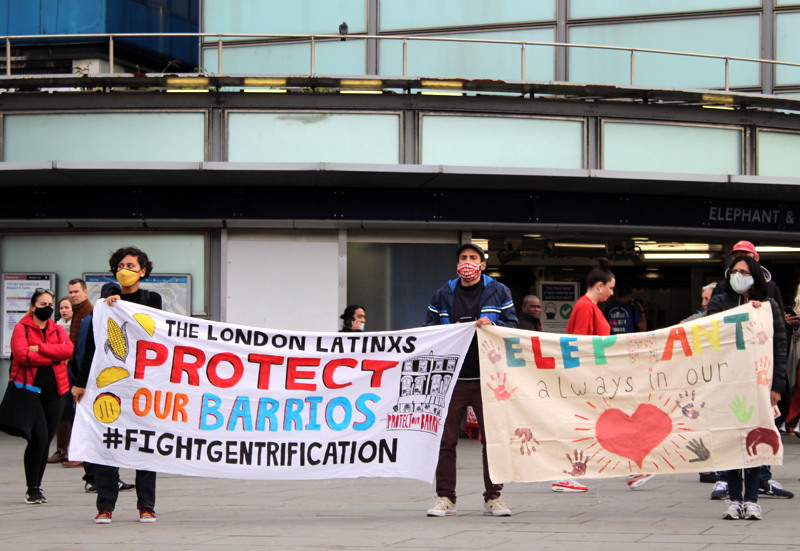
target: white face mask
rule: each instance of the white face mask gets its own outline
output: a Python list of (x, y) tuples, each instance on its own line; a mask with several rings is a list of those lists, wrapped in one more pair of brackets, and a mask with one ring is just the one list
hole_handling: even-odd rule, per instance
[(739, 273), (735, 273), (730, 275), (730, 284), (733, 290), (738, 294), (742, 294), (752, 288), (754, 284), (754, 279), (752, 275), (748, 276), (745, 276)]

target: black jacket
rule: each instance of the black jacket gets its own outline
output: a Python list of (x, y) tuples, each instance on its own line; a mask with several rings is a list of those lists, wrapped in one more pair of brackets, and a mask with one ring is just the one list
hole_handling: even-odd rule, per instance
[[(767, 298), (762, 301), (762, 308), (768, 304), (772, 307), (773, 321), (773, 373), (772, 390), (783, 394), (787, 387), (786, 361), (787, 357), (787, 342), (783, 315), (775, 300)], [(718, 294), (712, 297), (707, 310), (709, 316), (744, 304), (742, 297), (733, 291), (729, 291), (722, 294)]]

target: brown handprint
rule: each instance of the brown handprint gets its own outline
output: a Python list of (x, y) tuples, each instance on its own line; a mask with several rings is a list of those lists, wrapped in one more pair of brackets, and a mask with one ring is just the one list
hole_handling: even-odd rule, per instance
[(536, 447), (528, 442), (535, 442), (536, 445), (540, 445), (539, 441), (534, 438), (531, 429), (527, 428), (517, 428), (514, 433), (516, 437), (520, 438), (521, 443), (520, 450), (521, 455), (533, 455), (531, 454), (536, 451)]
[(481, 346), (482, 351), (487, 357), (492, 364), (498, 364), (502, 359), (500, 352), (500, 347), (494, 344), (489, 341), (484, 341)]
[(569, 472), (565, 470), (563, 472), (571, 476), (576, 477), (585, 475), (587, 466), (584, 457), (584, 453), (581, 449), (580, 453), (576, 448), (574, 451), (574, 461), (568, 452), (565, 454), (569, 462), (570, 461), (572, 468)]
[(769, 357), (764, 356), (753, 362), (757, 373), (757, 383), (764, 386), (771, 386), (772, 379), (770, 376), (771, 363)]
[[(509, 399), (514, 392), (519, 388), (515, 387), (510, 391), (506, 390), (507, 373), (498, 373), (491, 376), (491, 382), (486, 383), (488, 388), (494, 392), (495, 398), (499, 401), (503, 401)], [(497, 383), (496, 387), (492, 386), (492, 383)]]

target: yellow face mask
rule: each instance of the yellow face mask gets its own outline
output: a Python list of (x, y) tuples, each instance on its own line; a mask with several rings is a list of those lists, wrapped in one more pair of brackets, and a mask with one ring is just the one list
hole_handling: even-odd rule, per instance
[(125, 269), (121, 269), (116, 272), (116, 278), (119, 283), (124, 287), (131, 287), (139, 281), (140, 277), (139, 273), (129, 270)]

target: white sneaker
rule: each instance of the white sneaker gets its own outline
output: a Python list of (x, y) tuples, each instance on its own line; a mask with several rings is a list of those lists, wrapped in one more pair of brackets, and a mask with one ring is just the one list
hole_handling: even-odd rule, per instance
[(432, 508), (428, 509), (427, 516), (439, 517), (453, 515), (457, 514), (456, 504), (447, 497), (441, 496), (437, 498), (437, 499)]
[(762, 520), (762, 509), (758, 503), (750, 502), (746, 502), (742, 504), (743, 514), (742, 518), (746, 520)]
[(742, 503), (734, 501), (730, 503), (728, 508), (723, 515), (723, 519), (730, 520), (737, 520), (743, 518), (743, 512)]
[(572, 480), (564, 480), (560, 481), (552, 482), (551, 489), (554, 492), (588, 492), (588, 487), (577, 482)]
[(641, 486), (656, 476), (653, 474), (635, 474), (633, 475), (628, 475), (627, 480), (627, 486), (631, 489), (637, 488)]
[(487, 516), (511, 516), (511, 511), (506, 505), (499, 497), (495, 499), (490, 499), (484, 503), (483, 514)]

